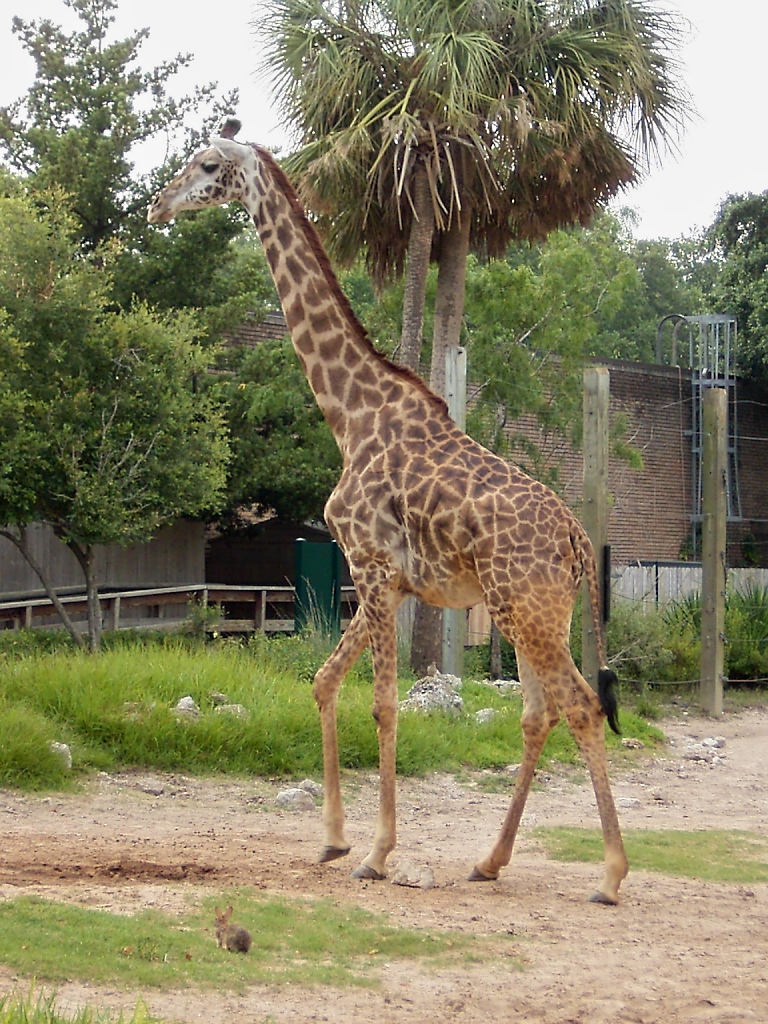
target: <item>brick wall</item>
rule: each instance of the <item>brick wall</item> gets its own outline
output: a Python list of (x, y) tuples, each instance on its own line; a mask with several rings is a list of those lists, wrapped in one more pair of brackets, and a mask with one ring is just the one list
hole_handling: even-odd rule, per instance
[[(639, 560), (675, 560), (690, 552), (692, 497), (691, 411), (691, 382), (689, 372), (683, 369), (618, 361), (605, 361), (611, 376), (611, 424), (620, 416), (626, 424), (625, 439), (642, 454), (643, 468), (638, 470), (612, 455), (609, 464), (609, 488), (613, 502), (609, 522), (609, 540), (614, 564), (620, 565)], [(768, 394), (740, 381), (737, 386), (739, 476), (742, 522), (728, 524), (728, 564), (739, 565), (755, 557), (759, 565), (768, 566)], [(560, 458), (561, 491), (567, 502), (578, 511), (582, 486), (582, 461), (580, 453), (551, 453)]]

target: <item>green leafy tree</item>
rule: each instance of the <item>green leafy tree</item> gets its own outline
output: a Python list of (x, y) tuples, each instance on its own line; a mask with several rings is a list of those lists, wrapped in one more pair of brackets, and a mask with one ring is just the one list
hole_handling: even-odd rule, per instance
[(25, 21), (18, 16), (13, 18), (13, 31), (36, 64), (36, 79), (27, 94), (0, 110), (0, 145), (11, 168), (33, 179), (39, 188), (59, 187), (67, 194), (83, 246), (92, 250), (122, 231), (128, 217), (142, 218), (154, 186), (154, 175), (136, 177), (132, 161), (137, 146), (160, 134), (183, 139), (184, 153), (199, 144), (202, 135), (184, 126), (189, 113), (200, 121), (200, 110), (207, 111), (203, 130), (212, 128), (236, 100), (236, 93), (219, 101), (215, 95), (215, 84), (200, 85), (191, 95), (173, 99), (168, 93), (168, 81), (192, 59), (182, 55), (146, 72), (138, 66), (139, 51), (149, 32), (146, 28), (119, 42), (108, 40), (118, 0), (62, 0), (78, 15), (83, 27), (69, 35), (49, 20)]
[(730, 197), (724, 201), (708, 234), (711, 254), (720, 269), (710, 296), (718, 312), (728, 312), (736, 315), (740, 333), (739, 339), (740, 373), (768, 384), (768, 191), (761, 193)]
[[(169, 91), (174, 75), (192, 59), (182, 54), (147, 71), (140, 67), (141, 47), (148, 35), (146, 28), (124, 39), (111, 39), (117, 0), (63, 0), (78, 16), (81, 28), (68, 34), (50, 21), (13, 20), (13, 31), (36, 63), (35, 82), (25, 95), (0, 110), (0, 149), (9, 167), (39, 191), (55, 187), (75, 218), (73, 229), (84, 253), (110, 249), (107, 259), (116, 260), (112, 284), (112, 299), (126, 310), (136, 301), (158, 308), (194, 310), (209, 340), (238, 323), (246, 311), (261, 309), (268, 275), (262, 263), (236, 242), (247, 222), (239, 211), (209, 210), (196, 219), (182, 220), (162, 231), (147, 226), (146, 211), (152, 195), (236, 106), (237, 92), (217, 97), (215, 82), (199, 86), (189, 95), (174, 97)], [(140, 146), (154, 139), (171, 140), (171, 150), (163, 166), (146, 174), (137, 173), (135, 163)]]
[(32, 521), (46, 522), (75, 555), (82, 569), (87, 592), (90, 645), (99, 646), (98, 584), (94, 574), (94, 549), (101, 544), (126, 545), (148, 540), (160, 526), (185, 515), (199, 515), (215, 508), (222, 496), (229, 450), (224, 423), (215, 390), (196, 386), (207, 372), (208, 354), (195, 340), (195, 324), (190, 316), (161, 317), (140, 306), (126, 313), (111, 309), (109, 269), (103, 262), (85, 259), (72, 239), (74, 222), (55, 194), (43, 209), (37, 192), (35, 202), (22, 194), (0, 198), (0, 422), (9, 426), (0, 439), (0, 519), (4, 534), (28, 556), (23, 529)]
[(297, 363), (290, 341), (264, 341), (246, 355), (228, 383), (224, 385), (232, 447), (232, 460), (228, 489), (228, 519), (236, 524), (240, 508), (254, 507), (260, 512), (273, 511), (283, 517), (300, 522), (310, 518), (321, 518), (324, 505), (340, 474), (341, 459), (333, 437), (322, 416), (304, 375)]

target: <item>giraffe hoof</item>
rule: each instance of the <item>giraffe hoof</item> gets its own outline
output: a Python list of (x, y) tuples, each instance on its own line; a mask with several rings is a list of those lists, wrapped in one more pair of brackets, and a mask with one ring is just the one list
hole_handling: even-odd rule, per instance
[(468, 877), (468, 881), (479, 882), (484, 882), (497, 880), (499, 874), (487, 874), (482, 872), (476, 865)]
[(612, 906), (618, 905), (618, 900), (609, 897), (600, 891), (598, 890), (589, 898), (588, 902)]
[(326, 863), (340, 858), (347, 855), (349, 853), (350, 847), (342, 848), (338, 848), (330, 846), (325, 846), (322, 850), (318, 859), (318, 863)]
[(358, 868), (354, 869), (351, 873), (351, 877), (358, 879), (375, 880), (383, 880), (387, 875), (380, 873), (373, 868), (362, 863)]

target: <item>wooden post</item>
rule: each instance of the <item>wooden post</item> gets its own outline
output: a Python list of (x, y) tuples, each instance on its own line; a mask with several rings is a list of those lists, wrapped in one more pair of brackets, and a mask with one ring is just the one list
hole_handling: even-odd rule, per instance
[(724, 388), (705, 389), (703, 402), (702, 473), (702, 625), (701, 648), (701, 687), (700, 698), (703, 709), (710, 715), (719, 716), (722, 712), (724, 659), (725, 598), (726, 582), (726, 532), (727, 498), (726, 492), (727, 396)]
[(116, 596), (111, 599), (110, 604), (109, 629), (114, 631), (118, 630), (120, 626), (121, 608), (121, 600), (120, 596)]
[[(608, 500), (608, 474), (610, 375), (607, 369), (600, 367), (588, 367), (584, 372), (583, 502), (582, 521), (594, 548), (599, 582), (604, 580), (609, 507)], [(586, 582), (582, 591), (582, 674), (593, 689), (597, 688), (599, 664), (597, 640)]]
[[(462, 678), (464, 667), (464, 649), (466, 642), (466, 623), (467, 613), (465, 609), (444, 609), (442, 617), (442, 671)], [(466, 371), (467, 367), (466, 352), (465, 348), (450, 348), (446, 351), (445, 394), (450, 416), (463, 431), (466, 425)]]

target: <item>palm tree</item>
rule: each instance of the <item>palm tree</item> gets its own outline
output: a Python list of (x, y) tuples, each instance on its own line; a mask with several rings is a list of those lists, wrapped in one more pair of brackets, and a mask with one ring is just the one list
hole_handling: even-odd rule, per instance
[(381, 282), (406, 272), (400, 360), (419, 369), (427, 274), (431, 260), (438, 263), (430, 384), (443, 394), (446, 351), (459, 345), (468, 251), (500, 257), (512, 241), (544, 239), (555, 228), (587, 223), (596, 210), (639, 176), (661, 146), (673, 139), (686, 113), (672, 53), (680, 33), (676, 19), (647, 0), (273, 0), (267, 24), (269, 47), (264, 66), (287, 120), (297, 131), (299, 147), (285, 162), (308, 207), (315, 212), (333, 255), (344, 264), (364, 251), (374, 280)]
[(675, 19), (644, 0), (347, 0), (272, 0), (268, 25), (270, 45), (265, 64), (286, 117), (298, 133), (300, 146), (286, 162), (307, 204), (319, 215), (329, 246), (339, 260), (349, 262), (363, 250), (376, 281), (402, 274), (407, 260), (401, 360), (417, 366), (429, 259), (439, 263), (432, 382), (440, 391), (443, 349), (458, 342), (463, 304), (463, 270), (469, 249), (498, 257), (513, 240), (538, 240), (556, 228), (588, 221), (597, 208), (636, 178), (648, 159), (678, 129), (685, 109), (670, 52), (679, 34)]

